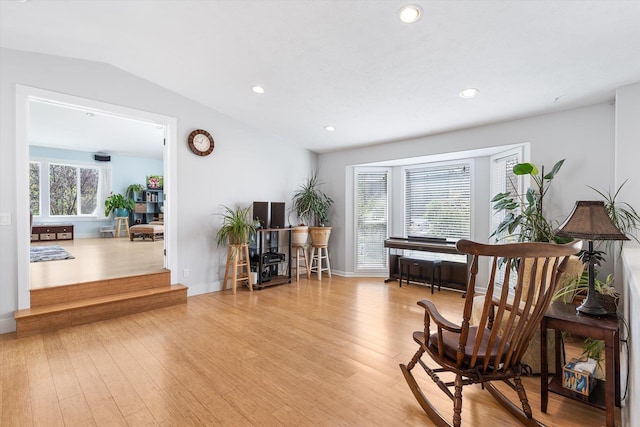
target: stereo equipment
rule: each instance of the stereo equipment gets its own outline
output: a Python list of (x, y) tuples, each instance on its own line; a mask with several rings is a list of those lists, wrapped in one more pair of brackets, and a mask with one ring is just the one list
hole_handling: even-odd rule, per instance
[(271, 202), (271, 209), (270, 228), (284, 228), (285, 224), (285, 202)]
[(253, 214), (252, 219), (260, 221), (260, 228), (269, 228), (269, 202), (257, 202), (253, 201)]
[(94, 154), (94, 160), (96, 161), (105, 162), (109, 162), (111, 161), (111, 157), (110, 155), (102, 154)]

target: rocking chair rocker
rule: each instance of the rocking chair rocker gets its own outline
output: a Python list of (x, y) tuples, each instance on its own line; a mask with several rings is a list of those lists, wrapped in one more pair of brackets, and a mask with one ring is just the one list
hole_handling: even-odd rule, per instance
[[(479, 383), (490, 392), (492, 396), (525, 425), (540, 425), (534, 418), (521, 379), (521, 374), (529, 369), (520, 362), (551, 300), (559, 276), (565, 269), (569, 256), (581, 250), (581, 240), (565, 245), (545, 243), (520, 243), (489, 245), (461, 239), (456, 246), (459, 251), (472, 256), (468, 286), (460, 326), (451, 322), (440, 315), (432, 301), (424, 299), (417, 303), (425, 309), (424, 330), (413, 332), (413, 339), (419, 344), (419, 348), (409, 363), (400, 367), (414, 395), (431, 420), (438, 426), (451, 426), (429, 401), (418, 385), (411, 370), (418, 364), (423, 367), (428, 375), (453, 402), (453, 426), (461, 426), (462, 386)], [(491, 270), (479, 326), (470, 326), (470, 322), (479, 261), (482, 256), (490, 259)], [(500, 258), (504, 261), (504, 283), (509, 283), (510, 274), (518, 274), (514, 297), (509, 298), (509, 286), (502, 286), (502, 290), (494, 295), (496, 277)], [(502, 380), (516, 391), (521, 402), (522, 410), (510, 401), (490, 382)], [(426, 351), (439, 368), (430, 368), (421, 358)], [(443, 372), (455, 374), (454, 382), (443, 382), (438, 375)], [(431, 319), (437, 328), (436, 332), (430, 333)], [(500, 327), (492, 328), (493, 324), (506, 325), (499, 336)], [(531, 269), (524, 267), (531, 262)]]

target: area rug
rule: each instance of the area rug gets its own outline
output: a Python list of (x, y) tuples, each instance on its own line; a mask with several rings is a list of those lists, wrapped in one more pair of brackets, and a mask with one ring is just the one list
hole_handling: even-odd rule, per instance
[(69, 254), (66, 250), (61, 247), (57, 245), (51, 246), (36, 246), (30, 248), (30, 262), (40, 262), (49, 261), (70, 259), (74, 259), (75, 257)]

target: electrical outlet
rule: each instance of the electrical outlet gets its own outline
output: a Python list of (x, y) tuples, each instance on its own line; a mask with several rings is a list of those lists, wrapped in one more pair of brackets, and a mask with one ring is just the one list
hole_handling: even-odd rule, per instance
[(183, 272), (183, 277), (187, 278), (187, 276), (188, 278), (190, 273), (189, 269), (184, 269)]
[(11, 214), (8, 212), (0, 212), (0, 225), (5, 225), (3, 226), (10, 225), (11, 225)]

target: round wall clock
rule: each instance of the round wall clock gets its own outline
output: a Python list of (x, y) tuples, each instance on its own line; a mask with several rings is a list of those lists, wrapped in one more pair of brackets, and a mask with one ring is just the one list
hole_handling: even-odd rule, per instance
[(206, 156), (212, 153), (214, 146), (214, 140), (212, 136), (205, 130), (197, 129), (190, 133), (188, 140), (188, 144), (191, 151), (197, 155), (202, 156)]

